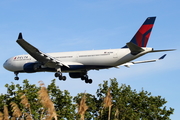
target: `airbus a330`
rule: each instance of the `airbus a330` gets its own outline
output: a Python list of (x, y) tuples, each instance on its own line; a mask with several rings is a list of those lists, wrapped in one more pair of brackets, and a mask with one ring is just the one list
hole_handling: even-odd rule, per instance
[(161, 57), (158, 59), (149, 60), (132, 62), (131, 61), (139, 57), (148, 53), (156, 52), (171, 51), (175, 49), (157, 50), (152, 49), (154, 48), (146, 47), (151, 33), (156, 17), (148, 17), (143, 24), (139, 29), (131, 40), (126, 45), (119, 49), (92, 50), (88, 51), (63, 52), (53, 53), (44, 53), (23, 39), (22, 34), (23, 33), (20, 33), (16, 42), (29, 54), (25, 55), (18, 55), (10, 58), (6, 60), (4, 64), (4, 68), (15, 73), (15, 80), (19, 80), (18, 74), (20, 73), (24, 73), (45, 72), (55, 72), (54, 76), (59, 78), (59, 80), (66, 80), (66, 76), (63, 76), (63, 73), (69, 73), (70, 78), (80, 78), (80, 79), (85, 81), (85, 83), (92, 83), (92, 79), (89, 79), (88, 74), (87, 76), (88, 71), (93, 70), (107, 69), (110, 68), (114, 67), (118, 68), (118, 66), (124, 66), (128, 67), (131, 65), (139, 63), (155, 62), (155, 61), (163, 59), (166, 55), (166, 54)]

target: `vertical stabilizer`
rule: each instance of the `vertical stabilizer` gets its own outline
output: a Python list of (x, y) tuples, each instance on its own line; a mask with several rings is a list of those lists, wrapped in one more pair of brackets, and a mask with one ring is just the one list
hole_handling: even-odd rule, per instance
[[(139, 29), (131, 40), (130, 42), (131, 42), (140, 47), (146, 47), (146, 46), (148, 42), (148, 40), (150, 36), (152, 30), (156, 17), (148, 17)], [(122, 48), (126, 48), (128, 47), (127, 45)]]

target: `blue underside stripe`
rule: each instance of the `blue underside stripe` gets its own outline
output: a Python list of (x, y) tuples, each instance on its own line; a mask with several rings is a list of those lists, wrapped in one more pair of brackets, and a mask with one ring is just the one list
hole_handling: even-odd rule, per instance
[[(70, 68), (68, 68), (64, 66), (61, 67), (62, 72), (75, 71), (80, 71), (83, 70), (81, 71), (85, 70), (98, 69), (104, 69), (114, 67), (112, 66), (108, 66), (94, 65), (70, 65), (69, 64)], [(33, 72), (44, 72), (42, 71), (51, 72), (56, 72), (56, 69), (54, 68), (42, 68), (36, 71)], [(19, 72), (26, 72), (24, 71), (16, 71)]]

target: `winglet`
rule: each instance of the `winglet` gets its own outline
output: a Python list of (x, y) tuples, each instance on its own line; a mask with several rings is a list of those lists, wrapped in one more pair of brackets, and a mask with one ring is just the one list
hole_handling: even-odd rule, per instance
[(163, 56), (159, 58), (159, 60), (164, 59), (167, 54), (164, 54)]
[(23, 39), (22, 34), (23, 33), (19, 33), (18, 39)]

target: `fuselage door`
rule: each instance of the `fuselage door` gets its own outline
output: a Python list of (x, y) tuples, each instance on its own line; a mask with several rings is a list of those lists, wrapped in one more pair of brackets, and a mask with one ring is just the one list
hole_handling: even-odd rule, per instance
[(75, 59), (77, 63), (78, 61), (79, 56), (78, 52), (75, 56)]
[(118, 51), (114, 51), (113, 58), (116, 58), (117, 60), (118, 56)]

